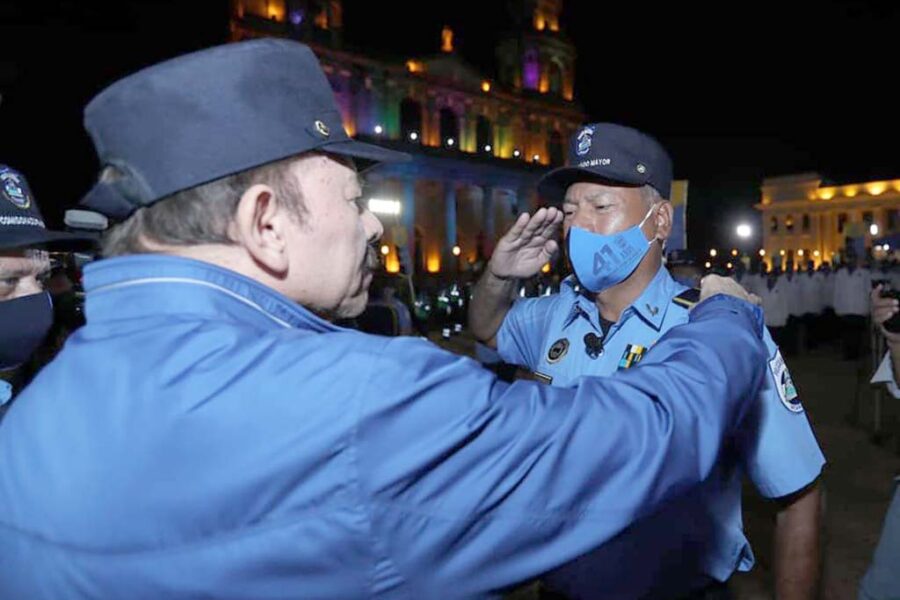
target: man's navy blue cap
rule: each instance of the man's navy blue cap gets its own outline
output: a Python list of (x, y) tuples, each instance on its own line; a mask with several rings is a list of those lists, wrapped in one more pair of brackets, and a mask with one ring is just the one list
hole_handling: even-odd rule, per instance
[(313, 52), (303, 44), (287, 40), (261, 39), (215, 47), (183, 56), (146, 68), (107, 87), (86, 106), (84, 121), (103, 167), (112, 166), (125, 176), (110, 182), (100, 180), (81, 203), (112, 218), (124, 219), (137, 209), (181, 191), (259, 166), (313, 150), (362, 159), (368, 163), (408, 160), (408, 155), (353, 140), (347, 135), (331, 88)]
[(89, 248), (93, 242), (92, 236), (64, 232), (47, 230), (37, 204), (26, 179), (20, 172), (8, 166), (0, 164), (0, 250), (36, 248), (59, 251), (79, 250)]
[(568, 164), (547, 173), (538, 183), (538, 191), (541, 196), (554, 203), (562, 203), (568, 186), (580, 182), (608, 182), (639, 186), (648, 185), (656, 189), (663, 198), (669, 199), (673, 174), (672, 161), (665, 149), (653, 138), (633, 128), (610, 123), (597, 123), (583, 126), (570, 140), (569, 159)]

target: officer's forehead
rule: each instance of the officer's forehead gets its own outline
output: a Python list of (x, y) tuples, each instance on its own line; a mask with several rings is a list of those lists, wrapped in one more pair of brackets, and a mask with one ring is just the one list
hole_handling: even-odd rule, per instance
[(26, 249), (28, 250), (12, 250), (4, 251), (0, 250), (0, 274), (7, 277), (14, 276), (23, 276), (31, 274), (38, 274), (49, 269), (50, 265), (48, 253), (40, 250)]

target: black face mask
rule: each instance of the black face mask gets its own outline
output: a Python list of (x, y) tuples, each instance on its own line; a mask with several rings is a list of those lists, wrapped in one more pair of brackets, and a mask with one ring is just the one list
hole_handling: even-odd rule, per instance
[(53, 307), (50, 293), (44, 292), (0, 302), (0, 371), (13, 369), (24, 363), (42, 343), (53, 323)]

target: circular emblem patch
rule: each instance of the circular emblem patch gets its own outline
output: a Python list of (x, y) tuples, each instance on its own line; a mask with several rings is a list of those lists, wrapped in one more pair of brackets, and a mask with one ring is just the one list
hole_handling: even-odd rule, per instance
[(790, 411), (796, 413), (804, 412), (797, 390), (779, 349), (773, 359), (769, 361), (770, 370), (772, 374), (774, 384), (779, 397), (783, 405)]
[(636, 167), (636, 170), (639, 172), (637, 173), (644, 174), (646, 171), (646, 166), (642, 164), (639, 163)]
[(328, 127), (320, 120), (316, 120), (314, 124), (316, 131), (320, 134), (325, 137), (330, 137), (330, 131)]
[(10, 202), (17, 207), (24, 210), (29, 208), (31, 203), (31, 199), (26, 186), (22, 178), (18, 173), (3, 169), (0, 173), (0, 194)]
[(593, 128), (586, 127), (577, 135), (577, 146), (576, 153), (580, 156), (587, 154), (590, 150), (592, 143), (592, 136), (594, 132)]
[(567, 338), (562, 338), (553, 343), (548, 352), (547, 361), (552, 364), (557, 362), (565, 356), (569, 347), (569, 342)]

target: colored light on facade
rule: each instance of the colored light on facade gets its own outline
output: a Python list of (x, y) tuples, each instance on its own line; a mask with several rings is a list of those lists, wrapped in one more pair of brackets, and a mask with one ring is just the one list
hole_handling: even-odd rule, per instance
[(832, 188), (828, 188), (824, 189), (820, 189), (818, 193), (818, 197), (823, 200), (828, 200), (832, 199), (835, 195), (835, 190)]
[(844, 195), (848, 197), (855, 197), (858, 193), (858, 188), (854, 186), (852, 187), (848, 187), (844, 189)]
[(886, 183), (882, 182), (877, 182), (866, 185), (866, 189), (869, 194), (876, 196), (881, 194), (886, 191), (887, 187)]
[(386, 258), (385, 265), (385, 269), (390, 273), (399, 273), (400, 269), (400, 265), (398, 257), (391, 255)]
[(440, 262), (440, 257), (437, 255), (429, 255), (426, 262), (426, 268), (427, 272), (432, 273), (436, 273), (440, 272), (441, 263)]
[(424, 72), (424, 64), (418, 61), (412, 60), (408, 60), (406, 63), (407, 70), (411, 73), (420, 73)]
[(368, 207), (371, 212), (375, 214), (395, 216), (401, 214), (402, 206), (399, 201), (373, 198), (368, 201)]
[(523, 70), (523, 84), (526, 89), (534, 90), (538, 89), (540, 77), (540, 65), (537, 53), (535, 52), (530, 52), (525, 55)]
[(448, 53), (452, 53), (454, 50), (454, 45), (453, 40), (454, 34), (451, 28), (445, 25), (441, 34), (442, 44), (441, 48), (442, 52)]
[(491, 83), (488, 81), (483, 81), (481, 85), (481, 87), (482, 91), (486, 93), (491, 91)]
[(289, 19), (293, 25), (298, 26), (302, 24), (304, 18), (304, 14), (303, 10), (298, 9), (291, 11)]

